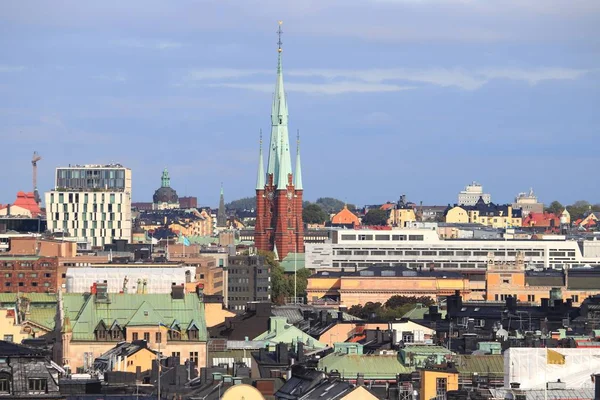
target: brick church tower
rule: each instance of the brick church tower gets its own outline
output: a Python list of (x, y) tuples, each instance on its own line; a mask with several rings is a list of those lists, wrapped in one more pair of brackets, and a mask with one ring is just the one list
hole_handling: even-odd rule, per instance
[(296, 150), (296, 162), (295, 173), (292, 172), (288, 128), (288, 112), (283, 83), (281, 38), (281, 22), (279, 30), (277, 77), (271, 115), (272, 126), (268, 154), (268, 161), (266, 174), (263, 167), (262, 136), (259, 157), (259, 163), (256, 190), (256, 207), (255, 244), (258, 250), (273, 251), (281, 259), (285, 258), (288, 253), (304, 253), (304, 240), (302, 214), (302, 206), (303, 192), (299, 146), (298, 139)]

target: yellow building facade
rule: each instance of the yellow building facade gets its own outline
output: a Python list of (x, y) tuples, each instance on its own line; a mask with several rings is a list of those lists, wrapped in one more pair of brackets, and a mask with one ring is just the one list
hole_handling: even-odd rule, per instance
[(459, 206), (456, 206), (447, 211), (445, 218), (445, 222), (450, 223), (469, 223), (469, 215), (466, 210)]
[(413, 208), (400, 208), (398, 209), (390, 209), (390, 215), (388, 219), (388, 225), (394, 227), (401, 227), (403, 228), (409, 226), (410, 223), (416, 221), (416, 215)]
[(421, 370), (420, 374), (421, 376), (420, 399), (427, 400), (433, 400), (441, 398), (446, 398), (446, 393), (449, 391), (458, 390), (459, 386), (458, 382), (459, 380), (459, 375), (458, 371), (426, 370)]

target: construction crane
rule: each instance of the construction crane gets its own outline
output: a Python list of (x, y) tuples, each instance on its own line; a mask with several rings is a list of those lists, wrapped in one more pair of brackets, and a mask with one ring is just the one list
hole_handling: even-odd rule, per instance
[(38, 151), (34, 151), (31, 163), (32, 163), (33, 175), (33, 188), (35, 201), (39, 204), (40, 203), (40, 199), (39, 194), (37, 188), (37, 162), (41, 160), (43, 158), (36, 152)]

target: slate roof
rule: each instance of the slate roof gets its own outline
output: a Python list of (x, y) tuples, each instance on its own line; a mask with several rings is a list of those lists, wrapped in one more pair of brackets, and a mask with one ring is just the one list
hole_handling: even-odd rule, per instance
[[(73, 334), (73, 340), (95, 340), (94, 330), (102, 320), (106, 326), (111, 326), (115, 320), (123, 328), (129, 325), (157, 325), (161, 323), (170, 327), (176, 323), (184, 334), (188, 327), (195, 323), (199, 330), (199, 340), (204, 342), (207, 338), (204, 310), (203, 304), (195, 293), (186, 294), (183, 299), (173, 299), (170, 294), (130, 294), (108, 293), (109, 303), (95, 302), (96, 296), (70, 293), (63, 294), (63, 306), (65, 313), (69, 316)], [(147, 317), (145, 311), (149, 312)]]
[(11, 342), (4, 341), (0, 340), (0, 356), (4, 357), (17, 356), (44, 355), (44, 350), (37, 348), (33, 348), (21, 345)]
[(365, 379), (395, 379), (398, 374), (403, 374), (412, 373), (415, 369), (403, 365), (398, 355), (366, 355), (344, 354), (339, 352), (330, 354), (318, 361), (318, 368), (323, 371), (326, 369), (328, 373), (338, 370), (342, 378), (351, 379), (356, 378), (358, 373), (362, 373)]
[(533, 286), (564, 286), (564, 274), (560, 271), (526, 271), (525, 280), (526, 285)]
[(416, 277), (428, 277), (451, 278), (460, 278), (462, 277), (461, 273), (448, 271), (415, 270), (400, 266), (391, 266), (382, 264), (378, 264), (358, 271), (319, 271), (311, 277), (321, 277), (325, 278), (330, 277), (354, 277), (358, 276), (363, 277)]

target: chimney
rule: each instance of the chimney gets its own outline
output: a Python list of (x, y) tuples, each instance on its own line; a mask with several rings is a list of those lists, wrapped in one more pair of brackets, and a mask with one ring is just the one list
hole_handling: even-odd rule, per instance
[(96, 292), (96, 302), (99, 303), (104, 302), (108, 302), (108, 290), (107, 283), (103, 282), (99, 282), (95, 284)]
[(304, 354), (304, 345), (300, 340), (297, 344), (297, 353), (296, 357), (299, 363), (303, 361), (305, 357)]
[(182, 285), (174, 285), (173, 284), (171, 293), (172, 299), (184, 299), (184, 286)]
[(595, 386), (595, 394), (594, 399), (600, 399), (600, 374), (594, 374), (593, 377), (592, 375)]
[(338, 323), (339, 322), (343, 322), (343, 311), (338, 311), (337, 316)]
[(358, 372), (356, 382), (356, 386), (364, 386), (364, 374)]
[(276, 358), (278, 363), (281, 364), (287, 365), (289, 361), (289, 357), (287, 345), (284, 343), (278, 343), (276, 346)]
[(506, 301), (506, 306), (509, 311), (514, 313), (517, 309), (517, 298), (513, 296), (507, 296)]
[(267, 355), (267, 349), (265, 348), (260, 348), (259, 351), (259, 361), (263, 362), (266, 361)]
[(326, 312), (326, 325), (330, 325), (331, 324), (333, 319), (331, 313), (327, 311)]

